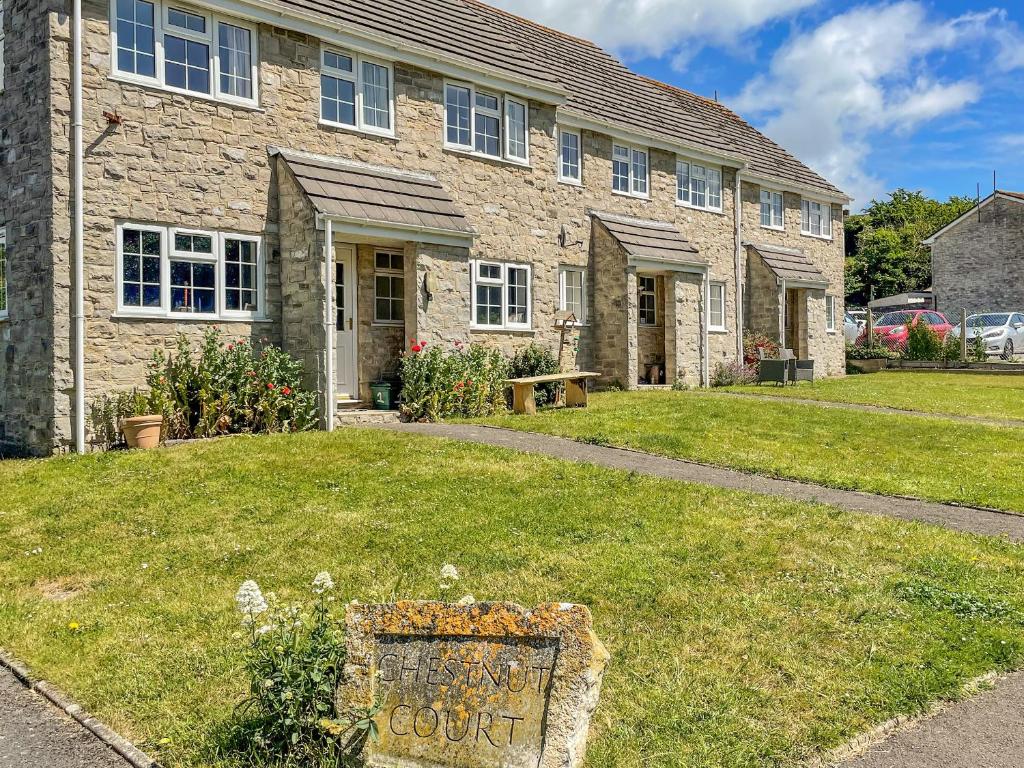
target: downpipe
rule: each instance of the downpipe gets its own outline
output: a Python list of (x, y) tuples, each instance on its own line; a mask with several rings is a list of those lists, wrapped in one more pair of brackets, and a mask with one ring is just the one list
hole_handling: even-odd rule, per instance
[(85, 368), (84, 251), (84, 172), (83, 131), (82, 0), (73, 0), (72, 25), (72, 54), (73, 58), (72, 77), (72, 156), (74, 187), (72, 242), (74, 275), (73, 279), (74, 367), (73, 371), (74, 387), (74, 439), (76, 452), (83, 455), (86, 451), (85, 432), (86, 423)]

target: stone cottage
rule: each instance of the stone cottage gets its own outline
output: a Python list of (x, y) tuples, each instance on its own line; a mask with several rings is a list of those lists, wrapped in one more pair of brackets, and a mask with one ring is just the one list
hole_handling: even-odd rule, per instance
[(100, 394), (140, 385), (153, 351), (216, 323), (232, 336), (279, 344), (304, 361), (309, 385), (321, 393), (325, 424), (341, 405), (367, 398), (368, 384), (392, 370), (411, 337), (436, 343), (483, 342), (511, 351), (532, 341), (562, 352), (565, 362), (601, 372), (603, 383), (706, 386), (716, 364), (737, 360), (745, 331), (763, 332), (817, 362), (820, 375), (843, 374), (843, 193), (719, 103), (633, 74), (605, 50), (471, 0), (2, 0), (0, 115), (0, 443), (5, 450), (43, 454), (87, 445), (86, 407)]
[(1024, 193), (997, 190), (975, 207), (923, 242), (931, 248), (933, 277), (932, 291), (936, 308), (957, 324), (963, 309), (969, 314), (1024, 311)]

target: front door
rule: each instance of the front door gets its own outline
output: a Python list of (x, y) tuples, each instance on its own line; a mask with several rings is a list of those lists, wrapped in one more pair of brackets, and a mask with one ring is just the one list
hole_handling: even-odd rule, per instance
[(356, 360), (356, 302), (355, 247), (351, 245), (339, 245), (335, 245), (335, 310), (336, 314), (335, 337), (336, 354), (335, 367), (335, 390), (338, 399), (358, 399), (358, 378)]

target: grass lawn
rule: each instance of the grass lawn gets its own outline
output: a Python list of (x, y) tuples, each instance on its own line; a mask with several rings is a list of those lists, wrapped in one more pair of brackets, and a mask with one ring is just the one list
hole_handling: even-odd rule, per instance
[(1024, 465), (1020, 459), (1024, 430), (905, 416), (821, 408), (816, 405), (748, 399), (703, 392), (644, 391), (595, 394), (588, 409), (553, 409), (531, 417), (506, 414), (484, 420), (492, 425), (571, 437), (590, 442), (633, 448), (651, 453), (732, 467), (748, 471), (815, 482), (827, 486), (995, 508), (1024, 513)]
[(1024, 420), (1024, 376), (944, 373), (893, 372), (851, 376), (784, 388), (771, 386), (749, 386), (730, 388), (734, 391), (781, 397), (788, 397), (881, 406), (931, 413)]
[(440, 565), (451, 561), (464, 573), (459, 589), (485, 599), (577, 601), (592, 606), (597, 631), (612, 653), (589, 758), (591, 766), (791, 766), (900, 712), (915, 712), (979, 674), (1024, 664), (1024, 548), (935, 528), (840, 513), (823, 507), (676, 483), (466, 444), (368, 432), (224, 440), (154, 452), (0, 464), (0, 643), (170, 766), (235, 766), (234, 759), (217, 754), (222, 732), (242, 691), (234, 593), (246, 577), (289, 598), (301, 593), (318, 570), (330, 569), (346, 599), (437, 598)]

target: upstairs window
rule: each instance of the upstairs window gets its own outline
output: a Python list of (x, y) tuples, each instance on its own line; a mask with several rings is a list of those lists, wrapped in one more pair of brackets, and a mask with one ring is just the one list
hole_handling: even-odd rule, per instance
[(0, 318), (5, 318), (9, 315), (8, 302), (8, 282), (7, 278), (8, 272), (7, 266), (6, 227), (0, 227)]
[(612, 183), (613, 191), (633, 196), (644, 197), (648, 196), (649, 177), (648, 154), (647, 150), (620, 144), (613, 144), (612, 169), (613, 176)]
[(582, 175), (581, 134), (577, 132), (559, 129), (559, 180), (563, 182), (577, 184), (581, 183)]
[(762, 227), (780, 230), (784, 230), (784, 198), (783, 193), (762, 189), (760, 193), (760, 223)]
[(831, 239), (832, 233), (831, 204), (804, 199), (802, 201), (801, 234)]
[(321, 56), (321, 120), (327, 124), (336, 125), (393, 136), (393, 103), (392, 70), (387, 65), (360, 58), (352, 54), (334, 50), (324, 49)]
[(256, 104), (257, 60), (255, 29), (246, 24), (174, 2), (151, 0), (115, 0), (111, 22), (114, 74), (145, 84), (250, 106)]
[(721, 170), (700, 165), (682, 160), (677, 160), (677, 203), (695, 208), (718, 211), (722, 211), (722, 183)]
[(526, 103), (508, 96), (502, 96), (477, 90), (471, 85), (447, 84), (445, 88), (445, 147), (484, 156), (525, 164), (529, 159), (529, 138), (528, 107)]
[(531, 306), (532, 294), (530, 265), (526, 264), (478, 261), (471, 264), (472, 274), (472, 327), (480, 329), (510, 330), (529, 329), (531, 325)]

